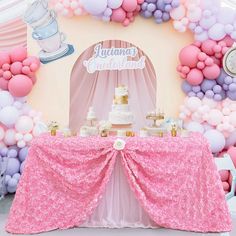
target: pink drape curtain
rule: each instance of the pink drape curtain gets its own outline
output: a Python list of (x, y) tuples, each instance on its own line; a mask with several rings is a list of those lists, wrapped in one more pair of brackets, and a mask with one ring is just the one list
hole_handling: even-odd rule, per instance
[[(8, 22), (0, 24), (0, 51), (2, 50), (6, 50), (16, 46), (25, 46), (26, 48), (27, 42), (27, 27), (25, 23), (23, 22), (21, 18), (16, 18), (16, 19), (8, 21)], [(1, 14), (1, 10), (0, 8), (0, 12)]]
[[(94, 45), (81, 55), (75, 64), (71, 75), (70, 94), (70, 129), (78, 131), (85, 121), (87, 112), (89, 107), (93, 106), (99, 120), (107, 120), (109, 111), (110, 112), (115, 90), (118, 85), (123, 84), (127, 85), (129, 90), (129, 101), (130, 107), (135, 116), (134, 128), (137, 129), (146, 123), (145, 117), (147, 112), (155, 109), (156, 93), (156, 77), (154, 68), (150, 60), (146, 57), (146, 67), (142, 70), (105, 71), (100, 72), (96, 72), (93, 74), (89, 74), (83, 65), (83, 61), (91, 58), (94, 52)], [(134, 45), (123, 41), (115, 40), (111, 40), (102, 42), (103, 47), (107, 48), (114, 47), (126, 48)], [(139, 50), (136, 60), (145, 54), (140, 50)]]

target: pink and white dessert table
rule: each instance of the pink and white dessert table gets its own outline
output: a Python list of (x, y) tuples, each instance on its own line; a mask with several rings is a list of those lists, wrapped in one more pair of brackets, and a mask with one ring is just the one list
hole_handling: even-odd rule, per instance
[(114, 137), (103, 138), (99, 137), (91, 137), (87, 138), (75, 137), (66, 138), (59, 133), (55, 138), (46, 133), (33, 140), (22, 177), (7, 221), (6, 230), (11, 233), (24, 234), (31, 234), (60, 229), (67, 229), (73, 227), (150, 227), (155, 228), (162, 227), (189, 231), (204, 232), (224, 232), (231, 231), (231, 220), (221, 182), (208, 143), (202, 135), (193, 132), (189, 137), (172, 137), (168, 136), (163, 138), (153, 137), (144, 138), (138, 137), (118, 139)]

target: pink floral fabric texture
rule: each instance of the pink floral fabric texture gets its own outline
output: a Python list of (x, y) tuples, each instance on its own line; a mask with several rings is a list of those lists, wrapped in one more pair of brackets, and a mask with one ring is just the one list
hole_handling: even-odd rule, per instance
[(154, 137), (144, 138), (137, 137), (131, 138), (124, 138), (125, 143), (124, 149), (119, 151), (114, 148), (115, 137), (104, 138), (96, 137), (83, 138), (77, 137), (65, 138), (61, 135), (54, 137), (44, 134), (33, 141), (26, 164), (8, 219), (6, 230), (11, 233), (26, 234), (38, 233), (58, 229), (65, 229), (82, 225), (93, 213), (99, 202), (110, 178), (117, 158), (121, 159), (128, 181), (138, 201), (151, 218), (158, 226), (174, 229), (202, 232), (220, 232), (231, 231), (231, 221), (220, 180), (213, 158), (206, 140), (199, 134), (192, 134), (189, 138), (173, 137), (158, 138)]

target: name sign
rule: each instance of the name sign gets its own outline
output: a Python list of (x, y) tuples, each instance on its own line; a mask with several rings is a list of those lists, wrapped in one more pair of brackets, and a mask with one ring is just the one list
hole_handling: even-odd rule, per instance
[(134, 60), (138, 53), (138, 49), (136, 47), (122, 48), (117, 48), (113, 47), (109, 48), (104, 48), (103, 49), (102, 44), (99, 44), (95, 46), (93, 56), (89, 59), (84, 61), (83, 64), (86, 68), (89, 74), (90, 73), (94, 73), (98, 71), (102, 71), (111, 70), (109, 71), (118, 70), (118, 71), (125, 70), (129, 70), (144, 69), (146, 64), (146, 58), (147, 57), (143, 56), (137, 60)]

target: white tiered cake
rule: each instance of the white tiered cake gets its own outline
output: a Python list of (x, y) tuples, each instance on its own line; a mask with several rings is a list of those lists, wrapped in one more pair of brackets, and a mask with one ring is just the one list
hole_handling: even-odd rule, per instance
[(113, 101), (112, 110), (109, 114), (109, 120), (113, 126), (114, 129), (114, 127), (121, 128), (130, 128), (134, 120), (134, 116), (132, 112), (130, 112), (130, 110), (128, 102), (128, 88), (125, 86), (120, 86), (116, 88), (115, 89), (115, 96)]

